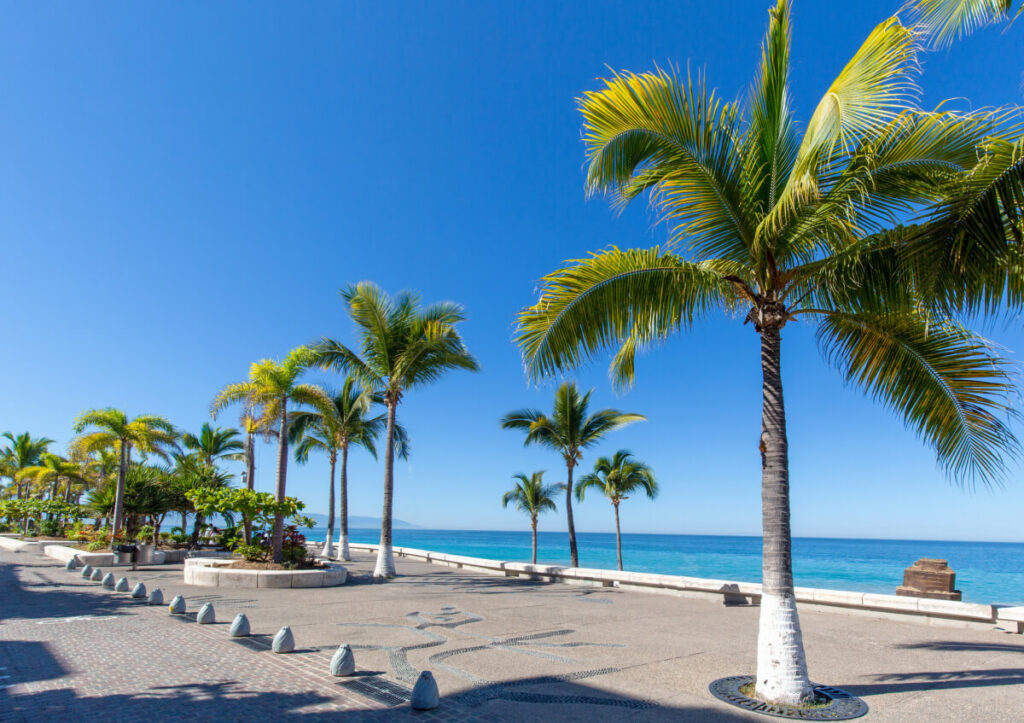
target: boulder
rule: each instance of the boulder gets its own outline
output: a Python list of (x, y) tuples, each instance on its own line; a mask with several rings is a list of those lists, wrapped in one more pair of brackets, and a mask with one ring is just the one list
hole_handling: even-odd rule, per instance
[(169, 606), (169, 610), (170, 614), (184, 614), (186, 610), (186, 605), (183, 596), (179, 594), (180, 595), (175, 596)]
[(430, 671), (422, 671), (413, 688), (411, 699), (411, 705), (414, 710), (430, 710), (438, 707), (439, 703), (439, 691), (435, 680)]
[(93, 581), (101, 581), (103, 577), (103, 571), (99, 568), (94, 568), (91, 574), (89, 579)]
[(212, 624), (216, 622), (215, 611), (214, 607), (212, 603), (205, 603), (202, 607), (197, 615), (196, 622), (199, 624)]
[(250, 635), (250, 624), (246, 615), (239, 613), (232, 622), (229, 631), (230, 636), (235, 637), (246, 637)]
[(129, 592), (129, 584), (126, 577), (121, 577), (114, 586), (114, 590), (118, 592)]
[(163, 605), (164, 601), (162, 590), (157, 588), (149, 593), (147, 600), (147, 605)]
[(134, 599), (143, 599), (147, 597), (147, 592), (144, 583), (140, 582), (135, 585), (131, 592), (131, 597)]
[(293, 634), (289, 626), (283, 626), (275, 636), (272, 643), (272, 651), (275, 653), (290, 653), (294, 651), (295, 647), (295, 642)]
[(341, 645), (333, 656), (330, 663), (330, 671), (333, 676), (340, 677), (350, 676), (354, 674), (355, 670), (355, 661), (353, 652), (351, 648), (348, 644)]
[(81, 576), (88, 579), (92, 575), (93, 569), (90, 565), (86, 564), (81, 571)]
[(115, 579), (112, 573), (108, 572), (102, 579), (101, 583), (104, 588), (113, 590), (115, 587)]
[(75, 571), (78, 567), (77, 558), (73, 557), (66, 562), (65, 569), (68, 571)]

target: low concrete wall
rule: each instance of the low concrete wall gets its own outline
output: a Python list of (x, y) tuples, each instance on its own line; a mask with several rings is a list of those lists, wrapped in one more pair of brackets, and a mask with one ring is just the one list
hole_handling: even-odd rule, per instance
[[(43, 550), (44, 554), (65, 563), (75, 556), (81, 564), (104, 568), (111, 567), (130, 567), (132, 563), (114, 564), (114, 556), (112, 552), (92, 552), (58, 544), (46, 544)], [(165, 556), (168, 552), (157, 550), (153, 554), (153, 559), (151, 563), (139, 563), (147, 565), (163, 564), (168, 561)]]
[(0, 549), (16, 552), (25, 552), (40, 551), (40, 546), (44, 543), (37, 541), (31, 541), (21, 540), (11, 536), (0, 536)]
[(213, 587), (250, 588), (303, 588), (337, 586), (347, 582), (347, 569), (339, 564), (327, 563), (329, 568), (322, 570), (266, 570), (225, 568), (234, 561), (229, 560), (206, 558), (190, 558), (185, 561), (184, 574), (184, 584)]
[[(419, 550), (411, 548), (393, 547), (394, 556), (420, 560), (476, 572), (537, 580), (642, 590), (721, 600), (727, 603), (759, 604), (761, 595), (761, 584), (647, 573), (579, 568), (500, 561)], [(844, 609), (925, 622), (977, 624), (991, 625), (997, 622), (996, 608), (992, 605), (911, 597), (797, 587), (795, 591), (797, 601), (807, 606)], [(349, 543), (352, 550), (377, 552), (378, 544)]]

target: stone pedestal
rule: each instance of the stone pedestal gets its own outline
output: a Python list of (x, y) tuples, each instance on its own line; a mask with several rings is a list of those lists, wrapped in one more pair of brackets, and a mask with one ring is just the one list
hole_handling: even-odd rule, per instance
[(949, 568), (946, 560), (922, 558), (909, 567), (905, 569), (903, 585), (898, 587), (896, 591), (897, 595), (957, 601), (961, 600), (961, 591), (955, 589), (955, 572)]

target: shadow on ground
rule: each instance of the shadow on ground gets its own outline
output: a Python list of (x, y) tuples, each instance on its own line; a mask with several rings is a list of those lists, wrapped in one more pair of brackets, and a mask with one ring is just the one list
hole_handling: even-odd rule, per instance
[[(78, 571), (66, 573), (67, 581), (53, 582), (38, 574), (38, 569), (53, 570), (52, 564), (34, 562), (28, 559), (24, 563), (0, 565), (0, 621), (17, 618), (26, 619), (53, 619), (84, 615), (105, 616), (122, 614), (127, 608), (140, 605), (145, 603), (113, 592), (108, 596), (96, 596), (93, 589), (100, 589), (100, 583), (89, 581), (81, 577)], [(114, 570), (116, 576), (120, 570)]]

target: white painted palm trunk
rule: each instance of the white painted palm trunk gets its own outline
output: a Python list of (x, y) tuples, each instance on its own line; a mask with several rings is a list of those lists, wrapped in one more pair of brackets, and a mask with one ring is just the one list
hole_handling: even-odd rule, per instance
[(329, 529), (320, 556), (329, 559), (332, 557), (333, 547), (333, 530)]
[(795, 597), (791, 594), (764, 593), (761, 598), (758, 643), (756, 695), (761, 698), (773, 702), (796, 705), (812, 696), (812, 691), (809, 682), (801, 630), (797, 613)]
[(337, 560), (342, 561), (351, 561), (351, 555), (349, 545), (348, 535), (343, 532), (339, 535), (338, 555)]
[(377, 559), (373, 577), (376, 579), (384, 579), (393, 578), (396, 574), (392, 545), (383, 543), (379, 546)]

